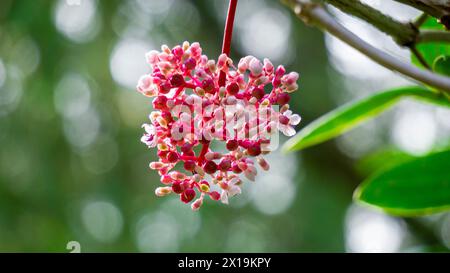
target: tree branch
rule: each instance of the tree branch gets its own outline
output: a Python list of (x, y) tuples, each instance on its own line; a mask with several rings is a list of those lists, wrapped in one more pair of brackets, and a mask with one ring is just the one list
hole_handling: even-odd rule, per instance
[(292, 8), (299, 18), (303, 20), (307, 23), (313, 24), (328, 31), (328, 32), (367, 56), (374, 61), (387, 68), (400, 73), (412, 79), (434, 87), (445, 92), (450, 93), (450, 78), (438, 75), (429, 71), (420, 69), (410, 64), (402, 62), (390, 55), (372, 46), (358, 37), (340, 24), (320, 5), (307, 0), (284, 0), (284, 2)]
[(410, 47), (410, 50), (412, 53), (417, 59), (426, 69), (431, 70), (431, 68), (430, 66), (422, 55), (417, 49), (415, 45), (414, 45)]
[(424, 12), (434, 17), (439, 19), (446, 15), (450, 13), (445, 10), (445, 9), (437, 7), (433, 5), (428, 4), (423, 1), (417, 0), (393, 0), (395, 1), (403, 4), (408, 5)]
[(350, 14), (368, 22), (380, 30), (391, 36), (395, 42), (402, 46), (408, 46), (415, 43), (416, 37), (419, 30), (411, 24), (407, 24), (400, 22), (389, 16), (384, 14), (378, 10), (373, 8), (372, 7), (357, 0), (325, 0), (325, 1), (346, 13)]
[(438, 42), (443, 42), (450, 43), (450, 32), (444, 31), (424, 30), (422, 30), (418, 36), (417, 39), (417, 43), (421, 43)]

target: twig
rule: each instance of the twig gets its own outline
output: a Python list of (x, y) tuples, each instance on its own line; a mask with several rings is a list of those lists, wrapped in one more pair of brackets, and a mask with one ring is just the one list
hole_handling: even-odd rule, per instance
[(425, 23), (425, 22), (428, 18), (430, 16), (426, 13), (422, 13), (421, 15), (414, 20), (413, 24), (417, 29)]
[(417, 43), (441, 42), (450, 43), (450, 32), (445, 31), (431, 30), (422, 30), (418, 36), (417, 39)]
[(393, 0), (395, 1), (413, 7), (422, 11), (434, 17), (439, 18), (440, 18), (447, 14), (446, 12), (434, 6), (430, 5), (427, 4), (421, 1), (415, 0)]
[(410, 48), (410, 50), (422, 65), (423, 66), (429, 70), (431, 70), (431, 68), (420, 52), (417, 49), (415, 45), (412, 45)]
[(440, 42), (450, 42), (450, 32), (442, 31), (419, 30), (419, 27), (424, 23), (428, 16), (428, 14), (424, 13), (412, 23), (402, 23), (372, 7), (363, 3), (359, 0), (323, 0), (326, 2), (334, 6), (344, 12), (352, 15), (364, 20), (383, 32), (391, 36), (398, 45), (409, 47), (417, 43)]
[(402, 46), (407, 46), (412, 44), (415, 42), (418, 31), (413, 25), (400, 22), (389, 16), (384, 14), (378, 10), (358, 0), (326, 0), (324, 1), (334, 6), (344, 12), (350, 14), (368, 22), (383, 32), (391, 36), (395, 42)]
[(410, 64), (402, 62), (390, 55), (372, 46), (358, 37), (340, 24), (320, 5), (311, 2), (306, 0), (285, 0), (286, 3), (294, 10), (297, 15), (307, 23), (311, 23), (323, 28), (336, 37), (362, 53), (374, 61), (389, 69), (396, 71), (410, 78), (436, 88), (445, 92), (450, 93), (450, 78), (438, 75), (429, 71), (420, 69)]

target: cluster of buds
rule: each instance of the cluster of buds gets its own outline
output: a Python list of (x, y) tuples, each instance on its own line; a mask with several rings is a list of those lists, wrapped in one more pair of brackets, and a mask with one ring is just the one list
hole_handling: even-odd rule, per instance
[[(287, 74), (283, 66), (274, 67), (268, 59), (261, 61), (252, 56), (243, 57), (236, 67), (227, 55), (221, 54), (217, 61), (208, 59), (203, 53), (199, 43), (184, 42), (182, 46), (176, 46), (171, 49), (163, 44), (161, 52), (151, 51), (145, 56), (153, 71), (141, 77), (136, 89), (146, 97), (154, 97), (152, 102), (154, 110), (149, 117), (151, 123), (143, 125), (145, 132), (141, 139), (149, 148), (157, 147), (158, 161), (150, 163), (150, 168), (159, 172), (163, 186), (155, 190), (157, 197), (176, 193), (182, 202), (190, 203), (193, 210), (200, 209), (206, 195), (213, 200), (228, 203), (229, 198), (241, 192), (242, 176), (253, 182), (257, 173), (256, 163), (264, 170), (269, 170), (269, 164), (263, 157), (274, 149), (274, 135), (279, 131), (288, 136), (295, 135), (294, 126), (300, 122), (300, 116), (289, 110), (290, 93), (297, 90), (298, 73), (292, 72)], [(216, 151), (211, 149), (221, 142), (225, 145)]]

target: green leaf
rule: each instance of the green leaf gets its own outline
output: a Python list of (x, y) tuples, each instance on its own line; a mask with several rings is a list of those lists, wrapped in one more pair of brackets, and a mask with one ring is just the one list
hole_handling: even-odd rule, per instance
[[(416, 46), (418, 50), (424, 58), (427, 63), (431, 66), (438, 57), (442, 55), (450, 55), (450, 46), (446, 43), (421, 43)], [(445, 31), (444, 25), (438, 23), (437, 18), (429, 17), (425, 22), (419, 29), (440, 30)], [(417, 59), (412, 53), (411, 56), (411, 60), (415, 65), (419, 67), (423, 67)]]
[(450, 76), (450, 55), (441, 55), (434, 60), (433, 66), (433, 70), (438, 73), (448, 76)]
[(378, 171), (381, 167), (385, 168), (389, 166), (394, 166), (399, 164), (410, 160), (416, 158), (415, 156), (411, 155), (400, 150), (396, 148), (389, 147), (370, 153), (357, 161), (355, 168), (356, 170), (361, 176), (366, 177)]
[(298, 150), (324, 142), (337, 136), (378, 115), (396, 102), (401, 98), (407, 96), (426, 101), (443, 106), (450, 107), (450, 101), (442, 95), (421, 87), (416, 86), (414, 87), (405, 87), (391, 90), (375, 94), (359, 101), (350, 103), (340, 107), (326, 114), (313, 122), (304, 128), (295, 136), (286, 142), (282, 150), (285, 152)]
[(431, 154), (427, 156), (418, 158), (394, 167), (383, 170), (370, 177), (357, 188), (354, 194), (355, 200), (382, 210), (388, 213), (399, 216), (417, 216), (430, 214), (444, 211), (450, 209), (450, 149), (442, 152)]

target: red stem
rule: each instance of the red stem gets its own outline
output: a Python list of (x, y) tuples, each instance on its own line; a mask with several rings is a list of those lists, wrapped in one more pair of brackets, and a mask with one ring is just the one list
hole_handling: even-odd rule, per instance
[(198, 163), (201, 165), (203, 165), (205, 158), (205, 156), (209, 149), (210, 142), (208, 142), (203, 144), (202, 145), (202, 149), (198, 158)]
[[(222, 48), (222, 53), (228, 55), (229, 57), (231, 46), (232, 34), (234, 21), (236, 10), (238, 0), (230, 0), (229, 5), (227, 17), (225, 27)], [(202, 149), (198, 158), (198, 162), (201, 166), (204, 162), (205, 156), (209, 149), (209, 142), (203, 144)], [(221, 70), (219, 77), (219, 86), (224, 86), (226, 82), (226, 73)]]
[[(229, 5), (227, 17), (225, 26), (223, 42), (222, 49), (222, 53), (227, 55), (228, 56), (229, 56), (231, 47), (232, 34), (234, 21), (236, 10), (238, 0), (230, 0)], [(222, 71), (220, 72), (219, 81), (219, 86), (224, 86), (226, 81), (226, 73)]]

